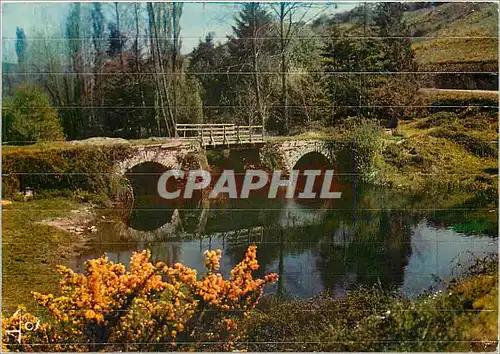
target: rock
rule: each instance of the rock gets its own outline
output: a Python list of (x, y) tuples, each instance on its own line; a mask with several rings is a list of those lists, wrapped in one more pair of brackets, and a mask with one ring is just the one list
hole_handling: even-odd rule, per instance
[(88, 226), (88, 231), (93, 232), (97, 232), (98, 230), (96, 226), (90, 226), (89, 228)]
[(106, 219), (106, 218), (103, 214), (102, 219)]
[(75, 145), (112, 145), (116, 144), (125, 145), (130, 145), (130, 142), (125, 139), (121, 138), (98, 137), (97, 137), (87, 139), (83, 140), (76, 140), (69, 142), (70, 144)]
[(178, 147), (182, 145), (182, 142), (178, 141), (173, 141), (171, 142), (167, 142), (163, 144), (159, 145), (161, 146), (161, 149), (166, 149)]
[(76, 227), (75, 230), (77, 233), (80, 233), (84, 231), (84, 228), (82, 227)]
[(71, 226), (66, 229), (69, 231), (75, 231), (75, 227), (73, 226)]

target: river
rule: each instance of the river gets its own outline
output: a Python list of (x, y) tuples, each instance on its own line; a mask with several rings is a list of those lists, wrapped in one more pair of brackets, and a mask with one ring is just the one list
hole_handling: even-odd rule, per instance
[(181, 262), (202, 272), (204, 260), (203, 252), (208, 249), (222, 249), (221, 272), (227, 276), (231, 268), (240, 261), (247, 247), (256, 243), (259, 268), (257, 275), (273, 272), (280, 274), (280, 281), (266, 291), (297, 298), (309, 298), (327, 290), (335, 298), (360, 285), (370, 286), (376, 284), (385, 288), (397, 289), (409, 297), (415, 297), (431, 287), (440, 288), (443, 283), (439, 280), (447, 280), (460, 273), (479, 256), (498, 251), (497, 210), (480, 198), (453, 197), (443, 194), (429, 196), (405, 194), (388, 189), (355, 185), (343, 188), (342, 199), (326, 201), (303, 201), (296, 199), (268, 199), (261, 196), (253, 196), (246, 200), (219, 199), (212, 203), (193, 201), (170, 205), (152, 193), (136, 193), (134, 210), (123, 220), (108, 218), (97, 224), (98, 232), (89, 234), (91, 239), (84, 251), (72, 261), (72, 268), (82, 271), (86, 260), (100, 256), (106, 252), (111, 261), (127, 263), (133, 251), (151, 249), (153, 260), (170, 263)]

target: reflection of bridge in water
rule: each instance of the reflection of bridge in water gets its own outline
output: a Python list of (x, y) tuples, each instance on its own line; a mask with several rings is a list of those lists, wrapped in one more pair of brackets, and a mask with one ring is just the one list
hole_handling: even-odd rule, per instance
[[(221, 271), (226, 277), (231, 268), (241, 260), (248, 245), (257, 244), (259, 267), (256, 276), (260, 277), (269, 272), (277, 272), (280, 276), (280, 282), (270, 289), (306, 298), (326, 289), (332, 291), (334, 296), (341, 296), (348, 290), (360, 285), (370, 286), (379, 282), (384, 287), (401, 286), (415, 293), (433, 284), (432, 275), (436, 270), (432, 262), (436, 260), (436, 254), (425, 256), (426, 249), (435, 249), (432, 242), (441, 242), (443, 236), (436, 233), (415, 210), (424, 210), (420, 201), (391, 191), (358, 186), (355, 193), (347, 190), (342, 199), (324, 205), (310, 204), (295, 200), (275, 200), (250, 198), (246, 201), (226, 200), (213, 205), (199, 203), (190, 207), (176, 205), (169, 208), (159, 205), (155, 211), (145, 203), (138, 207), (137, 217), (161, 226), (140, 232), (123, 222), (113, 222), (98, 224), (98, 232), (90, 235), (89, 249), (74, 261), (74, 269), (82, 270), (84, 261), (108, 253), (110, 261), (127, 263), (134, 250), (151, 249), (153, 261), (163, 261), (169, 263), (181, 262), (201, 272), (205, 271), (203, 253), (206, 249), (222, 249)], [(449, 247), (441, 247), (439, 256), (447, 260), (470, 246), (471, 242), (465, 243), (466, 239), (449, 230), (450, 239), (461, 239), (462, 243), (449, 243)], [(419, 240), (419, 233), (428, 235), (424, 241)], [(151, 216), (153, 212), (159, 214), (161, 218)]]
[[(302, 227), (322, 224), (330, 208), (328, 202), (313, 206), (300, 204), (295, 199), (290, 199), (285, 202), (268, 209), (227, 207), (210, 208), (210, 203), (199, 203), (200, 209), (172, 209), (143, 210), (144, 216), (148, 213), (165, 213), (165, 223), (156, 229), (149, 231), (143, 231), (128, 227), (123, 232), (131, 239), (152, 241), (173, 238), (185, 238), (190, 239), (204, 237), (238, 236), (244, 234), (253, 235), (259, 230), (266, 226), (273, 225), (273, 227), (284, 228)], [(269, 210), (273, 211), (270, 216)], [(140, 213), (141, 209), (135, 212)]]
[[(260, 277), (269, 272), (276, 272), (281, 275), (281, 281), (269, 291), (297, 294), (304, 297), (311, 296), (324, 289), (329, 289), (339, 296), (357, 284), (370, 284), (380, 276), (386, 286), (402, 283), (404, 268), (408, 261), (410, 229), (399, 229), (401, 218), (391, 212), (378, 209), (369, 215), (352, 215), (356, 211), (337, 205), (314, 205), (300, 204), (294, 200), (259, 201), (257, 203), (247, 202), (246, 206), (200, 205), (199, 209), (160, 209), (155, 212), (164, 213), (168, 220), (159, 228), (149, 231), (136, 230), (121, 221), (98, 226), (99, 232), (91, 236), (97, 238), (92, 243), (93, 248), (76, 260), (78, 270), (82, 270), (82, 262), (106, 252), (111, 261), (126, 263), (135, 250), (150, 249), (154, 261), (164, 261), (171, 264), (179, 261), (203, 273), (203, 250), (222, 248), (221, 271), (225, 274), (241, 260), (247, 247), (252, 244), (258, 244), (258, 258), (260, 267), (256, 275)], [(151, 210), (144, 208), (145, 218)]]

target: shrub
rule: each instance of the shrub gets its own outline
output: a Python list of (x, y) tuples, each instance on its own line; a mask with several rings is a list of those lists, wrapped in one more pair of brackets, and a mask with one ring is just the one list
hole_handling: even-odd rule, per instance
[(31, 187), (37, 192), (44, 190), (48, 191), (59, 190), (81, 190), (111, 196), (116, 191), (117, 183), (114, 179), (113, 168), (114, 161), (124, 158), (131, 153), (131, 149), (128, 145), (78, 146), (68, 146), (62, 147), (42, 147), (32, 146), (28, 147), (3, 149), (2, 154), (3, 184), (2, 195), (10, 197), (26, 187)]
[(36, 86), (28, 86), (18, 89), (12, 98), (6, 102), (3, 117), (4, 128), (6, 132), (5, 138), (15, 143), (30, 143), (42, 140), (54, 141), (57, 140), (64, 140), (63, 133), (57, 111), (52, 108), (49, 96)]
[(383, 125), (390, 128), (397, 128), (399, 120), (405, 118), (407, 109), (406, 106), (411, 105), (415, 98), (418, 88), (414, 75), (407, 74), (397, 78), (391, 77), (376, 78), (377, 85), (369, 91), (369, 105), (372, 105), (371, 111), (376, 118), (380, 119)]
[(420, 129), (425, 129), (437, 126), (443, 126), (445, 125), (450, 126), (457, 123), (459, 118), (456, 113), (450, 112), (437, 112), (432, 114), (427, 118), (419, 121), (416, 127)]
[(124, 265), (111, 263), (106, 256), (86, 262), (86, 271), (81, 275), (61, 265), (57, 270), (62, 276), (58, 295), (53, 294), (43, 295), (35, 292), (34, 297), (48, 312), (52, 321), (40, 324), (37, 331), (23, 333), (24, 342), (20, 345), (14, 337), (7, 334), (4, 330), (17, 326), (20, 319), (36, 323), (42, 320), (27, 313), (21, 308), (13, 316), (3, 319), (3, 342), (6, 348), (12, 350), (76, 351), (119, 350), (130, 351), (202, 348), (229, 350), (233, 348), (241, 333), (240, 321), (250, 316), (250, 312), (260, 300), (264, 287), (277, 279), (277, 274), (268, 274), (262, 279), (254, 279), (251, 273), (259, 268), (256, 257), (256, 246), (250, 246), (241, 262), (234, 267), (227, 281), (218, 273), (221, 251), (206, 251), (206, 272), (198, 281), (196, 271), (178, 263), (170, 267), (161, 262), (154, 264), (150, 263), (150, 251), (145, 251), (133, 254), (128, 272)]
[(371, 119), (350, 118), (346, 120), (344, 127), (344, 132), (345, 148), (349, 150), (345, 152), (350, 154), (352, 159), (354, 159), (355, 171), (358, 177), (365, 182), (370, 182), (375, 172), (375, 160), (382, 148), (382, 137), (383, 131), (378, 121)]
[(450, 132), (444, 129), (439, 129), (436, 131), (429, 134), (436, 137), (442, 137), (454, 142), (473, 154), (480, 157), (495, 157), (498, 153), (497, 149), (493, 147), (491, 143), (481, 138), (473, 136), (468, 134), (462, 133), (456, 133)]

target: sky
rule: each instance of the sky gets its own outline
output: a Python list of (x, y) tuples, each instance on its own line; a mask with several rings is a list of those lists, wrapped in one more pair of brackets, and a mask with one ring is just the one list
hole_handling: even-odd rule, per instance
[[(70, 3), (14, 3), (4, 3), (2, 5), (2, 61), (7, 62), (17, 62), (15, 50), (16, 27), (23, 28), (28, 40), (41, 33), (45, 36), (62, 39), (63, 30)], [(210, 31), (215, 33), (216, 41), (223, 42), (232, 31), (232, 26), (240, 4), (236, 2), (219, 2), (201, 3), (185, 2), (181, 19), (181, 33), (182, 47), (181, 52), (185, 54), (190, 52)], [(304, 15), (304, 20), (311, 21), (323, 14), (330, 14), (350, 10), (360, 3), (351, 1), (349, 2), (336, 2), (339, 8), (335, 9), (334, 4), (326, 2), (304, 3), (310, 6), (305, 14), (301, 12), (297, 13), (297, 18)], [(112, 11), (113, 2), (103, 4), (104, 11)]]

